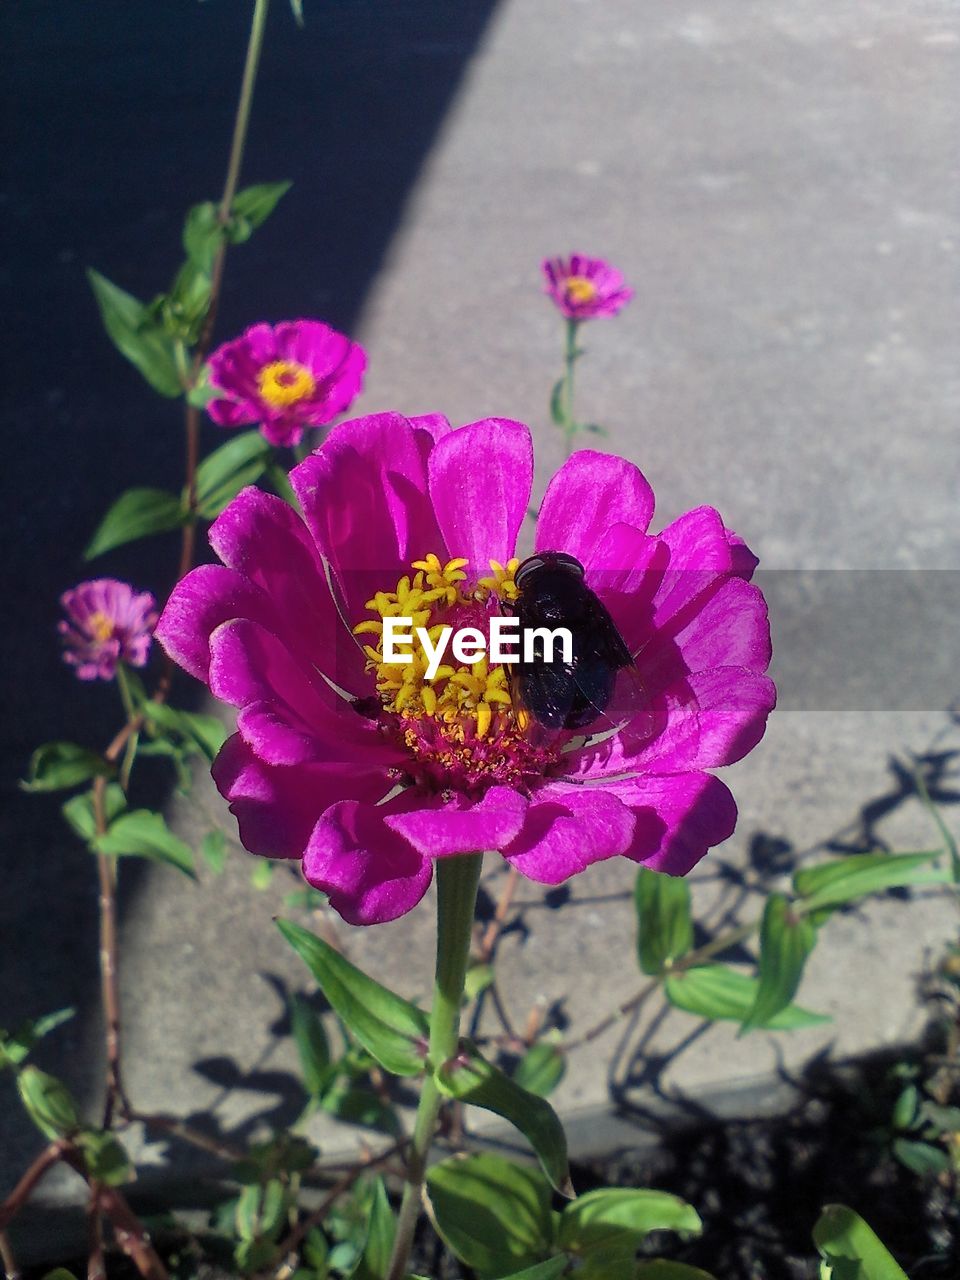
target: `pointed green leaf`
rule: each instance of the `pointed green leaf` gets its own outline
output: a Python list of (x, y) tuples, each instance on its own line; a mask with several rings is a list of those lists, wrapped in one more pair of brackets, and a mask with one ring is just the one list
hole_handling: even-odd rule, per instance
[(186, 217), (183, 232), (183, 247), (191, 262), (209, 275), (220, 243), (223, 238), (223, 228), (219, 221), (218, 208), (211, 200), (190, 207)]
[(611, 1257), (617, 1255), (632, 1258), (637, 1248), (653, 1230), (670, 1230), (694, 1235), (700, 1233), (703, 1224), (695, 1210), (678, 1197), (655, 1190), (617, 1189), (597, 1189), (579, 1197), (564, 1208), (560, 1223), (559, 1244), (565, 1250), (583, 1256), (598, 1252)]
[(550, 1204), (550, 1186), (536, 1170), (520, 1166), (497, 1156), (482, 1153), (455, 1157), (439, 1162), (427, 1174), (428, 1207), (439, 1234), (458, 1257), (485, 1278), (508, 1275), (546, 1259), (552, 1251), (554, 1230)]
[(200, 848), (201, 855), (214, 874), (219, 875), (224, 868), (227, 852), (227, 844), (225, 834), (220, 830), (212, 830), (203, 837)]
[(90, 560), (116, 547), (138, 539), (179, 528), (184, 523), (184, 513), (179, 498), (165, 491), (149, 488), (134, 488), (123, 493), (108, 510), (84, 552), (84, 559)]
[[(759, 984), (757, 980), (720, 964), (711, 964), (667, 974), (664, 987), (668, 1000), (676, 1007), (697, 1016), (711, 1020), (720, 1019), (742, 1022), (754, 1004)], [(794, 1005), (790, 1005), (774, 1016), (766, 1026), (773, 1030), (792, 1030), (818, 1025), (831, 1021), (830, 1017), (811, 1012)]]
[(773, 1018), (789, 1005), (799, 985), (806, 960), (816, 943), (816, 928), (808, 918), (797, 914), (783, 895), (774, 894), (768, 898), (762, 918), (760, 936), (759, 983), (753, 1004), (742, 1023), (741, 1034), (759, 1026), (768, 1026)]
[(941, 1175), (950, 1169), (950, 1160), (946, 1150), (926, 1142), (897, 1138), (892, 1147), (894, 1156), (909, 1170), (921, 1177), (932, 1177)]
[(99, 852), (113, 856), (138, 856), (171, 865), (190, 877), (195, 878), (193, 851), (170, 830), (161, 814), (148, 810), (135, 810), (121, 815), (111, 823), (106, 834), (94, 840), (94, 845)]
[(76, 786), (99, 775), (110, 775), (115, 769), (98, 753), (71, 742), (50, 742), (36, 749), (31, 757), (27, 779), (19, 783), (23, 790), (37, 792), (61, 790)]
[(76, 1009), (69, 1007), (27, 1022), (21, 1026), (12, 1035), (0, 1030), (0, 1063), (15, 1067), (23, 1063), (37, 1043), (41, 1039), (75, 1015)]
[(363, 1253), (351, 1274), (351, 1280), (384, 1280), (388, 1273), (396, 1227), (383, 1179), (378, 1177), (373, 1182), (372, 1200), (369, 1212), (369, 1227)]
[(559, 1255), (541, 1263), (536, 1264), (519, 1272), (514, 1272), (510, 1277), (503, 1277), (503, 1280), (556, 1280), (565, 1275), (570, 1265), (569, 1259), (564, 1255)]
[(272, 455), (272, 448), (257, 429), (239, 434), (207, 456), (197, 469), (196, 488), (198, 510), (207, 519), (215, 518), (243, 488), (260, 478), (267, 466)]
[(476, 1046), (464, 1039), (457, 1057), (439, 1067), (435, 1075), (440, 1089), (449, 1096), (490, 1111), (509, 1121), (527, 1138), (536, 1153), (547, 1176), (558, 1191), (567, 1196), (574, 1194), (570, 1184), (565, 1135), (561, 1123), (550, 1105), (543, 1099), (522, 1088), (497, 1068), (483, 1059)]
[[(73, 796), (62, 807), (63, 814), (70, 826), (81, 839), (88, 843), (92, 842), (96, 833), (96, 825), (92, 799), (89, 793)], [(126, 798), (121, 788), (116, 783), (111, 783), (106, 786), (104, 794), (104, 808), (107, 824), (113, 821), (126, 807)]]
[(304, 25), (303, 0), (290, 0), (291, 8), (294, 18), (298, 26), (302, 28)]
[(686, 954), (693, 947), (693, 929), (689, 886), (684, 878), (671, 876), (640, 867), (635, 884), (635, 904), (638, 920), (638, 952), (641, 970), (646, 974), (658, 975), (671, 966), (672, 962)]
[(309, 1095), (318, 1096), (331, 1081), (331, 1064), (329, 1044), (319, 1015), (302, 995), (294, 994), (288, 1001), (292, 1033), (298, 1052), (304, 1086)]
[(83, 1153), (88, 1173), (99, 1182), (108, 1186), (117, 1186), (129, 1181), (133, 1174), (132, 1163), (125, 1149), (115, 1135), (106, 1131), (86, 1130), (77, 1136), (77, 1142)]
[[(830, 1205), (825, 1207), (813, 1231), (813, 1237), (822, 1257), (833, 1266), (836, 1280), (878, 1280), (907, 1280), (907, 1276), (867, 1223), (854, 1211), (843, 1205)], [(856, 1271), (842, 1264), (852, 1262), (860, 1264)]]
[(541, 1097), (547, 1097), (559, 1083), (566, 1071), (566, 1059), (561, 1046), (554, 1040), (546, 1038), (534, 1044), (521, 1059), (513, 1075), (514, 1082), (522, 1088)]
[(60, 1081), (32, 1065), (27, 1065), (20, 1070), (17, 1076), (17, 1086), (23, 1105), (31, 1119), (46, 1137), (52, 1139), (72, 1135), (79, 1128), (80, 1122), (77, 1107), (65, 1085)]
[(864, 854), (851, 856), (797, 872), (794, 878), (794, 890), (803, 900), (804, 910), (809, 912), (824, 907), (835, 907), (873, 893), (916, 884), (949, 883), (952, 875), (946, 870), (929, 865), (944, 854), (942, 850), (925, 852), (904, 854)]
[(152, 732), (159, 730), (166, 735), (173, 735), (198, 750), (211, 762), (228, 736), (224, 724), (217, 716), (183, 711), (160, 702), (148, 701), (143, 706)]
[(424, 1069), (429, 1029), (427, 1016), (414, 1005), (386, 989), (354, 966), (330, 946), (304, 928), (290, 921), (277, 920), (278, 927), (285, 938), (308, 966), (330, 1004), (356, 1038), (385, 1069), (396, 1075), (419, 1075)]
[(665, 1259), (654, 1259), (640, 1263), (633, 1275), (632, 1280), (716, 1280), (713, 1276), (698, 1268)]
[(174, 352), (174, 344), (147, 307), (132, 295), (119, 288), (92, 268), (87, 273), (106, 331), (120, 352), (135, 366), (154, 389), (164, 396), (177, 397), (183, 393)]
[(227, 236), (231, 243), (236, 244), (242, 243), (249, 239), (253, 231), (263, 224), (273, 211), (280, 200), (293, 185), (290, 181), (254, 185), (238, 192), (234, 198), (231, 207), (231, 218), (227, 228)]

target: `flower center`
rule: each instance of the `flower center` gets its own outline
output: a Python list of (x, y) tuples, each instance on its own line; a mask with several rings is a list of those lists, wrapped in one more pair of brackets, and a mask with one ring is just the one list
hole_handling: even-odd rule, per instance
[(279, 360), (266, 365), (259, 371), (258, 378), (259, 395), (271, 408), (285, 408), (313, 395), (316, 389), (316, 381), (309, 370), (297, 362), (288, 360)]
[(102, 611), (96, 611), (88, 617), (87, 626), (91, 637), (99, 643), (104, 643), (112, 638), (114, 627), (112, 619)]
[(571, 276), (565, 280), (565, 290), (568, 298), (572, 303), (583, 304), (593, 301), (597, 295), (597, 289), (595, 285), (589, 278), (582, 276)]
[[(491, 560), (491, 574), (467, 587), (467, 560), (458, 557), (443, 564), (434, 553), (412, 563), (412, 575), (404, 575), (392, 592), (378, 592), (365, 606), (375, 617), (356, 625), (354, 633), (372, 638), (364, 647), (368, 670), (374, 674), (385, 723), (394, 730), (411, 754), (410, 778), (438, 790), (480, 791), (493, 784), (521, 785), (528, 778), (540, 777), (555, 758), (555, 753), (528, 740), (526, 714), (514, 705), (506, 667), (490, 663), (485, 654), (470, 663), (458, 662), (448, 647), (431, 680), (426, 677), (431, 658), (415, 629), (422, 628), (433, 646), (444, 628), (475, 628), (489, 639), (490, 619), (499, 612), (499, 603), (517, 599), (514, 577), (520, 561), (513, 559), (505, 566)], [(384, 618), (411, 618), (413, 640), (400, 649), (413, 657), (407, 664), (384, 660)]]

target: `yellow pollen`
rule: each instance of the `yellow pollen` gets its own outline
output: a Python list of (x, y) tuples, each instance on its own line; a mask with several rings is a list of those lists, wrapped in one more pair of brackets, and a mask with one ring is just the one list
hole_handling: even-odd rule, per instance
[[(474, 589), (464, 591), (468, 561), (459, 557), (443, 562), (433, 553), (411, 563), (412, 574), (402, 575), (394, 591), (377, 591), (365, 606), (374, 616), (355, 625), (354, 633), (361, 637), (369, 671), (375, 676), (377, 690), (385, 710), (399, 716), (406, 726), (405, 737), (411, 747), (417, 741), (416, 722), (429, 721), (459, 759), (468, 736), (489, 740), (504, 735), (515, 736), (518, 729), (506, 670), (482, 657), (468, 665), (456, 663), (448, 650), (432, 681), (425, 678), (429, 660), (414, 630), (421, 626), (435, 645), (443, 628), (452, 624), (444, 619), (451, 607), (485, 606), (492, 596), (507, 602), (516, 599), (515, 574), (520, 562), (514, 557), (506, 566), (491, 561), (492, 574), (479, 580)], [(397, 616), (413, 618), (414, 635), (409, 648), (411, 663), (385, 663), (382, 654), (383, 619)]]
[(111, 639), (115, 628), (113, 622), (103, 611), (95, 611), (88, 620), (88, 628), (93, 638), (98, 642), (102, 643)]
[(597, 297), (597, 288), (591, 280), (583, 276), (572, 276), (565, 279), (565, 290), (568, 298), (573, 302), (578, 304), (589, 303)]
[(259, 393), (262, 399), (273, 408), (285, 408), (313, 395), (316, 389), (316, 382), (309, 370), (297, 362), (288, 360), (279, 360), (266, 365), (259, 371), (258, 378)]

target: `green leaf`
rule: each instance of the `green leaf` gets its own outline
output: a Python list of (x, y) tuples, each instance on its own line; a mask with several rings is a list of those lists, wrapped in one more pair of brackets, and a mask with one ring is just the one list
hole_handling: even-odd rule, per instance
[(804, 901), (804, 910), (811, 911), (826, 906), (835, 907), (872, 893), (918, 884), (947, 883), (952, 879), (948, 871), (930, 866), (931, 862), (944, 855), (942, 850), (907, 854), (864, 854), (851, 856), (797, 872), (794, 877), (794, 890)]
[(205, 518), (212, 519), (221, 512), (243, 488), (260, 478), (267, 466), (272, 455), (272, 448), (257, 429), (239, 434), (207, 456), (197, 469), (196, 488), (198, 510)]
[(79, 1114), (70, 1093), (62, 1082), (32, 1065), (27, 1065), (20, 1070), (17, 1077), (17, 1085), (21, 1100), (31, 1119), (46, 1137), (52, 1139), (72, 1135), (80, 1126)]
[(689, 952), (693, 945), (693, 928), (689, 886), (684, 878), (671, 876), (640, 867), (635, 884), (635, 904), (638, 920), (638, 953), (641, 970), (646, 974), (658, 975), (671, 966), (674, 961)]
[[(822, 1257), (832, 1265), (834, 1280), (907, 1280), (906, 1275), (866, 1222), (852, 1210), (842, 1205), (830, 1205), (825, 1207), (813, 1231), (813, 1238)], [(856, 1269), (842, 1265), (853, 1261), (860, 1264)]]
[(898, 1138), (892, 1143), (893, 1155), (910, 1171), (922, 1177), (938, 1176), (950, 1169), (950, 1159), (943, 1149), (926, 1142)]
[(298, 26), (302, 28), (304, 25), (303, 0), (290, 0), (291, 8), (294, 18)]
[(357, 1039), (386, 1070), (397, 1075), (419, 1075), (424, 1069), (429, 1029), (427, 1016), (414, 1005), (386, 989), (363, 973), (327, 944), (304, 928), (290, 921), (278, 920), (277, 924), (282, 934), (310, 969), (331, 1006)]
[[(700, 1017), (713, 1020), (722, 1019), (742, 1022), (754, 1005), (759, 984), (757, 980), (720, 964), (709, 964), (666, 975), (664, 987), (666, 996), (675, 1007)], [(829, 1016), (817, 1014), (790, 1004), (774, 1016), (766, 1026), (774, 1030), (793, 1030), (822, 1024), (831, 1021)]]
[(475, 999), (490, 987), (494, 979), (494, 974), (492, 966), (488, 964), (474, 963), (467, 968), (464, 987), (464, 999), (467, 1004)]
[(919, 766), (914, 768), (913, 773), (918, 796), (937, 827), (944, 842), (943, 849), (949, 854), (953, 881), (960, 885), (960, 846), (955, 836), (944, 820), (939, 809), (932, 800), (922, 772)]
[(384, 1280), (387, 1274), (394, 1242), (396, 1225), (383, 1180), (379, 1177), (374, 1180), (372, 1198), (369, 1213), (369, 1227), (363, 1253), (351, 1274), (351, 1280)]
[(276, 493), (290, 506), (299, 513), (300, 509), (295, 493), (289, 480), (287, 471), (277, 463), (271, 463), (266, 470), (271, 485)]
[(224, 230), (219, 221), (218, 208), (214, 202), (207, 201), (190, 207), (186, 217), (183, 232), (183, 247), (190, 261), (197, 267), (209, 275), (220, 243), (224, 236)]
[[(62, 805), (62, 813), (73, 830), (85, 842), (90, 843), (94, 840), (96, 833), (96, 825), (92, 799), (90, 793), (74, 796)], [(104, 790), (104, 811), (108, 826), (126, 807), (126, 799), (122, 790), (117, 783), (109, 783)]]
[(435, 1075), (441, 1091), (449, 1096), (497, 1114), (515, 1126), (529, 1141), (552, 1185), (565, 1196), (573, 1196), (567, 1160), (566, 1138), (561, 1123), (550, 1105), (543, 1099), (521, 1087), (497, 1068), (483, 1059), (476, 1046), (464, 1039), (458, 1056), (439, 1067)]
[(75, 1139), (82, 1150), (88, 1173), (98, 1181), (108, 1186), (117, 1186), (129, 1181), (133, 1174), (133, 1166), (126, 1151), (114, 1134), (104, 1131), (86, 1130)]
[(121, 815), (111, 823), (106, 834), (94, 840), (95, 847), (99, 852), (113, 856), (138, 856), (171, 865), (190, 877), (195, 878), (193, 851), (170, 830), (161, 814), (148, 810), (135, 810)]
[(94, 269), (87, 272), (106, 331), (116, 347), (141, 373), (154, 390), (165, 396), (176, 397), (183, 393), (174, 351), (174, 343), (154, 317), (150, 309), (133, 296), (119, 288)]
[(161, 731), (165, 734), (174, 735), (186, 743), (193, 749), (200, 751), (209, 761), (213, 760), (228, 736), (226, 728), (217, 716), (188, 712), (174, 708), (165, 703), (147, 701), (143, 706), (151, 731)]
[(26, 1022), (12, 1034), (0, 1031), (0, 1061), (10, 1066), (15, 1067), (23, 1063), (37, 1043), (41, 1039), (75, 1015), (76, 1010), (71, 1006)]
[(565, 1255), (560, 1255), (503, 1278), (503, 1280), (557, 1280), (565, 1274), (570, 1264)]
[(640, 1263), (633, 1275), (632, 1280), (716, 1280), (713, 1276), (698, 1268), (685, 1264), (663, 1259), (655, 1259)]
[(513, 1075), (514, 1082), (522, 1088), (541, 1097), (547, 1097), (562, 1079), (566, 1069), (566, 1058), (560, 1045), (553, 1040), (545, 1038), (534, 1044), (521, 1059)]
[(184, 522), (184, 513), (180, 500), (174, 495), (162, 490), (149, 488), (135, 488), (126, 491), (113, 503), (101, 522), (84, 552), (84, 559), (90, 560), (116, 547), (145, 537), (179, 528)]
[(33, 752), (29, 765), (28, 778), (19, 784), (23, 790), (34, 792), (52, 791), (74, 787), (96, 776), (111, 774), (115, 769), (98, 753), (71, 742), (51, 742), (42, 745)]
[(404, 1135), (396, 1112), (379, 1096), (369, 1089), (355, 1086), (348, 1081), (339, 1081), (325, 1091), (321, 1099), (321, 1105), (326, 1112), (343, 1122), (372, 1129), (398, 1139)]
[(810, 920), (797, 914), (783, 895), (773, 894), (768, 898), (762, 918), (760, 936), (759, 983), (753, 1004), (743, 1021), (740, 1035), (760, 1026), (769, 1026), (774, 1017), (789, 1005), (799, 985), (806, 960), (816, 943), (816, 928)]
[(456, 1156), (438, 1163), (427, 1174), (428, 1205), (438, 1232), (455, 1254), (483, 1277), (505, 1276), (544, 1260), (552, 1251), (554, 1231), (550, 1205), (550, 1187), (538, 1172), (490, 1154)]
[(231, 243), (236, 244), (242, 243), (249, 239), (253, 231), (263, 224), (271, 214), (280, 200), (293, 185), (290, 181), (254, 185), (236, 193), (231, 206), (231, 217), (226, 230), (227, 236)]
[(214, 874), (218, 875), (222, 873), (227, 853), (227, 844), (225, 834), (219, 830), (212, 830), (203, 837), (200, 848), (201, 855)]
[(588, 1256), (593, 1253), (632, 1258), (637, 1248), (652, 1230), (669, 1230), (698, 1235), (703, 1226), (695, 1210), (683, 1200), (664, 1192), (642, 1189), (598, 1189), (579, 1197), (564, 1208), (560, 1222), (559, 1243), (562, 1248), (577, 1255)]
[(557, 426), (563, 428), (567, 426), (565, 407), (563, 401), (565, 379), (560, 378), (553, 386), (550, 397), (550, 413), (552, 422)]
[(292, 1033), (299, 1055), (304, 1086), (310, 1096), (319, 1096), (331, 1081), (331, 1064), (329, 1044), (320, 1017), (303, 996), (295, 993), (288, 1001)]

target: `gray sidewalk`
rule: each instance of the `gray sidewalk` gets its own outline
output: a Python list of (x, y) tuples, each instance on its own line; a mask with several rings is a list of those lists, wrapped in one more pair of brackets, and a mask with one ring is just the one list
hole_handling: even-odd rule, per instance
[[(462, 82), (370, 292), (358, 334), (370, 353), (370, 375), (359, 411), (443, 412), (456, 422), (497, 414), (530, 422), (538, 444), (538, 493), (561, 458), (561, 439), (547, 426), (546, 399), (560, 366), (561, 324), (539, 291), (539, 259), (572, 249), (607, 256), (629, 276), (637, 298), (619, 318), (590, 325), (577, 389), (582, 413), (610, 429), (602, 446), (635, 459), (658, 493), (657, 527), (692, 506), (713, 503), (772, 570), (960, 569), (957, 336), (960, 317), (960, 188), (955, 157), (960, 120), (960, 33), (955, 5), (722, 0), (695, 10), (658, 0), (502, 0)], [(693, 877), (699, 919), (716, 920), (736, 897), (723, 864), (769, 885), (773, 851), (804, 853), (843, 832), (911, 850), (930, 847), (936, 836), (915, 798), (897, 802), (890, 755), (960, 746), (946, 709), (960, 694), (954, 588), (924, 595), (916, 643), (837, 630), (821, 612), (812, 636), (810, 699), (787, 699), (757, 751), (726, 775), (742, 812), (737, 832)], [(291, 1042), (270, 1030), (283, 1012), (274, 978), (304, 989), (310, 983), (270, 922), (290, 885), (283, 875), (265, 893), (248, 888), (249, 860), (237, 852), (223, 877), (194, 886), (163, 868), (135, 872), (124, 900), (122, 968), (128, 1089), (142, 1111), (213, 1112), (231, 1138), (295, 1113)], [(672, 1055), (696, 1023), (674, 1012), (645, 1049), (671, 1059), (655, 1083), (700, 1097), (735, 1084), (768, 1081), (828, 1045), (837, 1057), (899, 1042), (918, 1030), (915, 983), (924, 962), (957, 933), (955, 912), (943, 900), (917, 894), (909, 904), (884, 900), (829, 922), (797, 999), (835, 1019), (827, 1028), (742, 1038), (719, 1026)], [(524, 926), (502, 940), (503, 988), (519, 1021), (534, 1001), (561, 1002), (573, 1036), (636, 991), (630, 864), (597, 865), (571, 884), (567, 905), (551, 910), (540, 886), (523, 886)], [(430, 990), (433, 921), (430, 900), (402, 922), (365, 931), (337, 928), (351, 959), (413, 996)], [(635, 1076), (643, 1026), (620, 1025), (574, 1056), (555, 1101), (565, 1114), (609, 1100), (606, 1065), (617, 1050), (619, 1081)], [(45, 1062), (91, 1096), (98, 1077), (95, 990), (64, 992), (83, 1006), (77, 1026), (61, 1031)], [(6, 1187), (37, 1144), (4, 1095), (0, 1124), (0, 1187)], [(196, 790), (202, 818), (177, 805), (175, 822), (201, 831), (230, 819), (206, 778)], [(831, 685), (833, 657), (863, 644), (867, 695)], [(805, 669), (802, 607), (772, 618), (793, 672)], [(5, 972), (27, 988), (56, 961), (27, 947)], [(44, 866), (74, 865), (79, 856), (65, 833), (44, 850)], [(913, 651), (944, 673), (931, 684), (904, 670)], [(355, 1133), (324, 1134), (325, 1150), (357, 1145)], [(871, 607), (871, 575), (860, 575), (864, 611)], [(93, 888), (79, 910), (88, 935)], [(904, 685), (925, 690), (920, 701), (898, 697)], [(760, 900), (751, 894), (741, 910), (750, 919)], [(320, 153), (322, 136), (297, 142)]]

